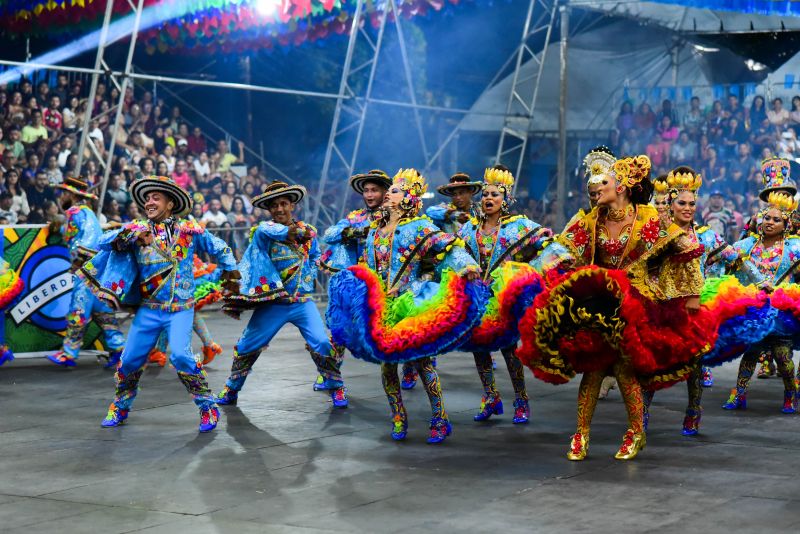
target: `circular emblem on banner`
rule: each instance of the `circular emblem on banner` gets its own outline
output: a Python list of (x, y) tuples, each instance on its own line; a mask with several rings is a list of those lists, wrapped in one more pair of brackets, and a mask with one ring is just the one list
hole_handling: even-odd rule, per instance
[(63, 246), (50, 245), (38, 249), (25, 260), (19, 271), (19, 275), (25, 283), (26, 291), (26, 304), (30, 310), (28, 318), (33, 324), (41, 328), (55, 332), (64, 330), (67, 325), (66, 316), (69, 309), (74, 276), (69, 273), (71, 261), (67, 249)]

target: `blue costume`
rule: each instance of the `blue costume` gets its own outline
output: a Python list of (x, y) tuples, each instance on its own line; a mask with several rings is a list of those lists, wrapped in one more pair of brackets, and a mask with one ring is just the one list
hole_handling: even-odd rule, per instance
[[(465, 243), (466, 250), (479, 262), (484, 280), (489, 285), (492, 276), (504, 263), (511, 261), (529, 263), (539, 272), (546, 272), (571, 258), (565, 247), (553, 241), (552, 231), (521, 215), (501, 217), (495, 229), (487, 235), (481, 231), (482, 222), (475, 217), (461, 227), (459, 236)], [(492, 362), (491, 350), (499, 349), (505, 359), (515, 393), (514, 413), (514, 424), (527, 423), (530, 412), (522, 364), (513, 352), (520, 335), (518, 329), (510, 339), (500, 336), (505, 341), (499, 346), (462, 346), (462, 349), (473, 351), (475, 362), (484, 390), (479, 413), (473, 418), (477, 421), (488, 420), (493, 414), (503, 414), (502, 400), (495, 384)], [(526, 304), (530, 306), (535, 296), (533, 292), (528, 295)]]
[[(170, 360), (179, 377), (203, 415), (202, 432), (214, 428), (218, 414), (214, 398), (208, 385), (206, 375), (191, 350), (191, 339), (195, 302), (195, 283), (193, 257), (195, 253), (206, 253), (215, 259), (226, 275), (236, 271), (235, 259), (230, 248), (225, 242), (209, 233), (194, 221), (168, 218), (158, 223), (151, 221), (135, 221), (124, 226), (122, 230), (106, 233), (99, 243), (100, 252), (82, 268), (81, 275), (86, 279), (95, 295), (113, 305), (139, 305), (128, 335), (128, 339), (116, 374), (117, 384), (115, 397), (103, 426), (116, 426), (125, 420), (138, 390), (138, 384), (146, 364), (147, 357), (162, 331), (166, 332), (171, 351)], [(152, 243), (146, 245), (139, 242), (139, 238), (149, 234), (153, 238)], [(206, 420), (211, 412), (215, 411), (210, 428)]]
[(369, 230), (374, 211), (366, 208), (362, 208), (350, 212), (346, 217), (327, 229), (324, 234), (322, 241), (329, 246), (320, 259), (320, 264), (326, 271), (336, 272), (358, 263), (364, 252), (366, 236)]
[(346, 407), (346, 399), (337, 405), (337, 394), (344, 395), (344, 389), (340, 370), (342, 350), (333, 348), (321, 317), (312, 299), (320, 255), (315, 228), (302, 222), (296, 223), (299, 241), (289, 241), (289, 227), (275, 222), (263, 222), (253, 229), (250, 243), (239, 264), (241, 275), (241, 294), (227, 299), (226, 308), (229, 313), (237, 315), (244, 309), (255, 308), (246, 328), (236, 344), (231, 373), (218, 398), (219, 404), (235, 404), (237, 397), (261, 352), (286, 323), (292, 323), (299, 329), (320, 375), (324, 377), (329, 389), (333, 390), (334, 406)]
[[(55, 363), (66, 366), (74, 366), (82, 345), (85, 332), (91, 319), (95, 320), (102, 329), (109, 352), (109, 366), (113, 366), (118, 362), (124, 342), (124, 338), (111, 308), (94, 297), (84, 281), (75, 276), (67, 320), (67, 328), (62, 351), (47, 358)], [(79, 204), (67, 209), (65, 222), (62, 228), (62, 234), (74, 266), (79, 266), (96, 252), (102, 233), (102, 229), (94, 212), (87, 205)]]
[[(457, 220), (460, 214), (465, 213), (470, 217), (474, 217), (478, 216), (478, 211), (473, 203), (468, 212), (459, 211), (452, 203), (441, 203), (427, 208), (425, 213), (433, 222), (436, 226), (445, 232), (456, 236), (464, 225)], [(452, 211), (448, 216), (447, 211)]]

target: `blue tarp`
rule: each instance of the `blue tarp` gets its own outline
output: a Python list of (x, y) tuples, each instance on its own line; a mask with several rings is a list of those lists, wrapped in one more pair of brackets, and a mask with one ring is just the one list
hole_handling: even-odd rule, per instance
[(764, 15), (791, 16), (800, 16), (800, 2), (795, 1), (781, 0), (769, 1), (771, 0), (650, 0), (661, 3), (676, 5), (680, 5), (688, 7), (715, 10), (734, 11), (742, 13), (748, 13)]

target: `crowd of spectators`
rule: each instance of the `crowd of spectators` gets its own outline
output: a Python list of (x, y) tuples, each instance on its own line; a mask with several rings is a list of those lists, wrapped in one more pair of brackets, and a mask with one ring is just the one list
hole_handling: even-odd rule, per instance
[[(45, 223), (59, 216), (54, 185), (62, 182), (66, 176), (81, 176), (94, 186), (93, 192), (99, 195), (104, 166), (107, 160), (119, 96), (118, 88), (100, 81), (94, 102), (88, 103), (89, 87), (80, 78), (72, 80), (62, 72), (52, 86), (44, 81), (35, 85), (25, 78), (12, 86), (0, 86), (0, 224)], [(225, 228), (226, 237), (240, 255), (245, 247), (248, 233), (245, 229), (268, 215), (250, 204), (250, 198), (264, 189), (267, 180), (258, 166), (245, 167), (244, 144), (232, 148), (225, 139), (214, 142), (199, 128), (184, 118), (178, 105), (171, 106), (148, 90), (129, 88), (123, 100), (106, 195), (102, 200), (101, 223), (126, 222), (141, 216), (127, 188), (138, 175), (157, 174), (171, 176), (195, 196), (194, 217), (210, 228)], [(92, 110), (87, 146), (84, 151), (82, 169), (77, 169), (81, 130), (85, 115), (90, 106)]]

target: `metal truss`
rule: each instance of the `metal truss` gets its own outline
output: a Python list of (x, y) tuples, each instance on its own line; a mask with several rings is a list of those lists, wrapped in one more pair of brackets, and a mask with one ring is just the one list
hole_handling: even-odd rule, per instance
[[(516, 176), (520, 176), (534, 115), (538, 93), (549, 41), (556, 18), (558, 0), (530, 0), (521, 40), (517, 50), (513, 79), (495, 159), (497, 163), (503, 163), (512, 170)], [(544, 33), (544, 45), (538, 53), (534, 51), (531, 45), (533, 39), (540, 37)], [(535, 71), (530, 75), (521, 76), (521, 68), (528, 62), (532, 62)]]

